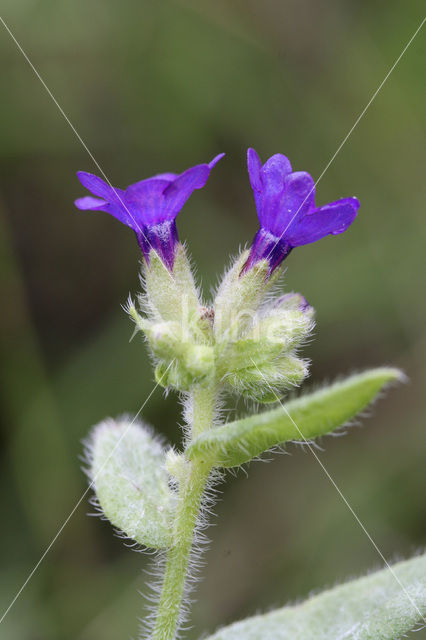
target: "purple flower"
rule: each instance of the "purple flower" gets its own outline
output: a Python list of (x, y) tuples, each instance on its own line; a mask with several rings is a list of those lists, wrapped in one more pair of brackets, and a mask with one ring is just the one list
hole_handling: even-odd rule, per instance
[(225, 154), (219, 154), (208, 164), (197, 165), (178, 175), (170, 173), (160, 174), (133, 184), (124, 190), (113, 187), (100, 178), (90, 173), (80, 171), (76, 174), (81, 183), (85, 187), (96, 197), (86, 196), (76, 200), (75, 205), (82, 210), (104, 211), (110, 214), (131, 228), (136, 234), (138, 242), (146, 260), (148, 261), (150, 250), (155, 250), (169, 270), (173, 269), (176, 248), (178, 237), (175, 220), (182, 207), (195, 189), (200, 189), (206, 184), (211, 170)]
[(335, 235), (344, 232), (354, 220), (360, 205), (359, 201), (353, 197), (342, 199), (320, 207), (315, 207), (315, 186), (313, 178), (307, 172), (293, 172), (290, 162), (287, 157), (281, 154), (274, 155), (262, 166), (259, 156), (254, 149), (249, 149), (247, 154), (248, 170), (261, 228), (256, 233), (244, 271), (248, 269), (260, 260), (268, 259), (271, 272), (280, 265), (294, 247), (314, 242), (330, 234)]

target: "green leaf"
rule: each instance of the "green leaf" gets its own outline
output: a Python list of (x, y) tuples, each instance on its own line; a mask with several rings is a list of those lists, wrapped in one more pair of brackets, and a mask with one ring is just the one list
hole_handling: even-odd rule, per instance
[(396, 640), (422, 622), (426, 613), (426, 555), (393, 565), (392, 570), (385, 569), (360, 579), (352, 581), (324, 592), (309, 599), (300, 605), (290, 606), (240, 621), (222, 629), (210, 636), (208, 640)]
[(348, 422), (369, 405), (384, 386), (390, 383), (403, 380), (404, 375), (400, 370), (393, 368), (378, 368), (355, 375), (309, 394), (304, 395), (272, 410), (229, 423), (201, 435), (188, 447), (187, 455), (190, 459), (206, 457), (217, 467), (234, 467), (249, 461), (268, 449), (292, 440), (307, 440), (327, 434)]
[(130, 538), (141, 544), (151, 548), (163, 548), (171, 545), (171, 526), (175, 505), (175, 495), (168, 486), (168, 474), (165, 467), (165, 453), (161, 444), (153, 438), (149, 429), (140, 424), (121, 421), (107, 420), (94, 427), (88, 447), (88, 455), (90, 463), (89, 476), (93, 484), (100, 507), (112, 524)]

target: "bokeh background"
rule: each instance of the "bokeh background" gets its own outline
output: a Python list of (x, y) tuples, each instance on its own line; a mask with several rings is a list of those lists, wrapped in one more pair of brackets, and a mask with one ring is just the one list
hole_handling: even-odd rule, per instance
[[(294, 166), (318, 177), (422, 19), (423, 2), (331, 0), (233, 0), (93, 1), (3, 0), (3, 17), (112, 183), (120, 187), (161, 171), (179, 171), (226, 151), (205, 189), (192, 196), (179, 220), (180, 235), (187, 240), (207, 297), (231, 255), (256, 231), (256, 217), (245, 166), (246, 147), (254, 146), (264, 159), (278, 151), (288, 154)], [(2, 191), (0, 199), (1, 293), (1, 556), (0, 601), (3, 612), (87, 488), (79, 458), (88, 428), (105, 416), (136, 412), (153, 387), (153, 377), (143, 343), (129, 340), (133, 329), (120, 306), (138, 287), (139, 250), (130, 231), (105, 214), (76, 213), (72, 200), (84, 194), (74, 174), (79, 169), (97, 172), (89, 156), (4, 28), (0, 28), (2, 84), (0, 148)], [(425, 343), (421, 270), (426, 236), (424, 221), (424, 70), (425, 38), (421, 31), (321, 181), (318, 190), (318, 203), (357, 194), (362, 204), (358, 220), (347, 234), (296, 250), (288, 260), (285, 288), (302, 292), (317, 309), (316, 340), (304, 352), (312, 359), (311, 386), (361, 368), (384, 364), (402, 366), (411, 380), (377, 403), (371, 415), (345, 437), (324, 439), (320, 458), (386, 557), (405, 557), (419, 550), (425, 542), (425, 446), (424, 415)], [(212, 528), (208, 564), (193, 612), (191, 638), (237, 618), (293, 600), (382, 564), (379, 556), (309, 451), (289, 446), (288, 454), (227, 479)], [(144, 616), (143, 586), (146, 557), (126, 549), (107, 523), (86, 515), (91, 510), (86, 497), (78, 506), (2, 624), (1, 637), (10, 640), (113, 640), (137, 636), (137, 616)], [(144, 410), (144, 417), (175, 444), (179, 441), (177, 397), (156, 391)]]

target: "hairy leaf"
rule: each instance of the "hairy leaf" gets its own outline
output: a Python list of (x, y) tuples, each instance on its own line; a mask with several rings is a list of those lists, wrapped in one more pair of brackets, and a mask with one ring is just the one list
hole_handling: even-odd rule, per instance
[(139, 543), (151, 548), (164, 548), (171, 544), (171, 526), (175, 505), (175, 496), (168, 486), (168, 474), (165, 467), (165, 453), (161, 444), (152, 437), (150, 430), (140, 424), (121, 421), (107, 420), (94, 428), (88, 448), (90, 463), (89, 476), (93, 484), (100, 507), (111, 523), (126, 535)]
[(390, 569), (385, 569), (360, 579), (349, 582), (315, 596), (299, 605), (285, 607), (263, 615), (259, 615), (233, 624), (220, 630), (206, 640), (396, 640), (422, 622), (426, 613), (426, 556), (420, 556), (407, 561), (396, 564)]
[(237, 466), (248, 461), (274, 446), (293, 440), (308, 440), (331, 432), (346, 423), (367, 407), (386, 384), (404, 379), (401, 370), (390, 368), (378, 368), (354, 375), (312, 393), (304, 395), (272, 410), (229, 423), (201, 435), (188, 447), (187, 454), (190, 459), (206, 457), (217, 467), (230, 467)]

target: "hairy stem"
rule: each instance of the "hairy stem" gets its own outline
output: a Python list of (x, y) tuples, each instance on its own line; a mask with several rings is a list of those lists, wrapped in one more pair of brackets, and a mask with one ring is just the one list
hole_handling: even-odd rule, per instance
[[(152, 640), (174, 640), (179, 627), (181, 613), (194, 538), (201, 502), (204, 491), (211, 468), (206, 462), (188, 462), (185, 475), (180, 480), (178, 499), (173, 531), (173, 544), (168, 553), (161, 593)], [(204, 387), (199, 387), (194, 390), (192, 399), (193, 405), (192, 436), (197, 435), (211, 427), (214, 413), (215, 397), (214, 390)]]
[(198, 436), (203, 432), (210, 429), (212, 425), (214, 417), (217, 393), (215, 386), (204, 386), (198, 385), (192, 393), (192, 412), (191, 439), (192, 439)]

